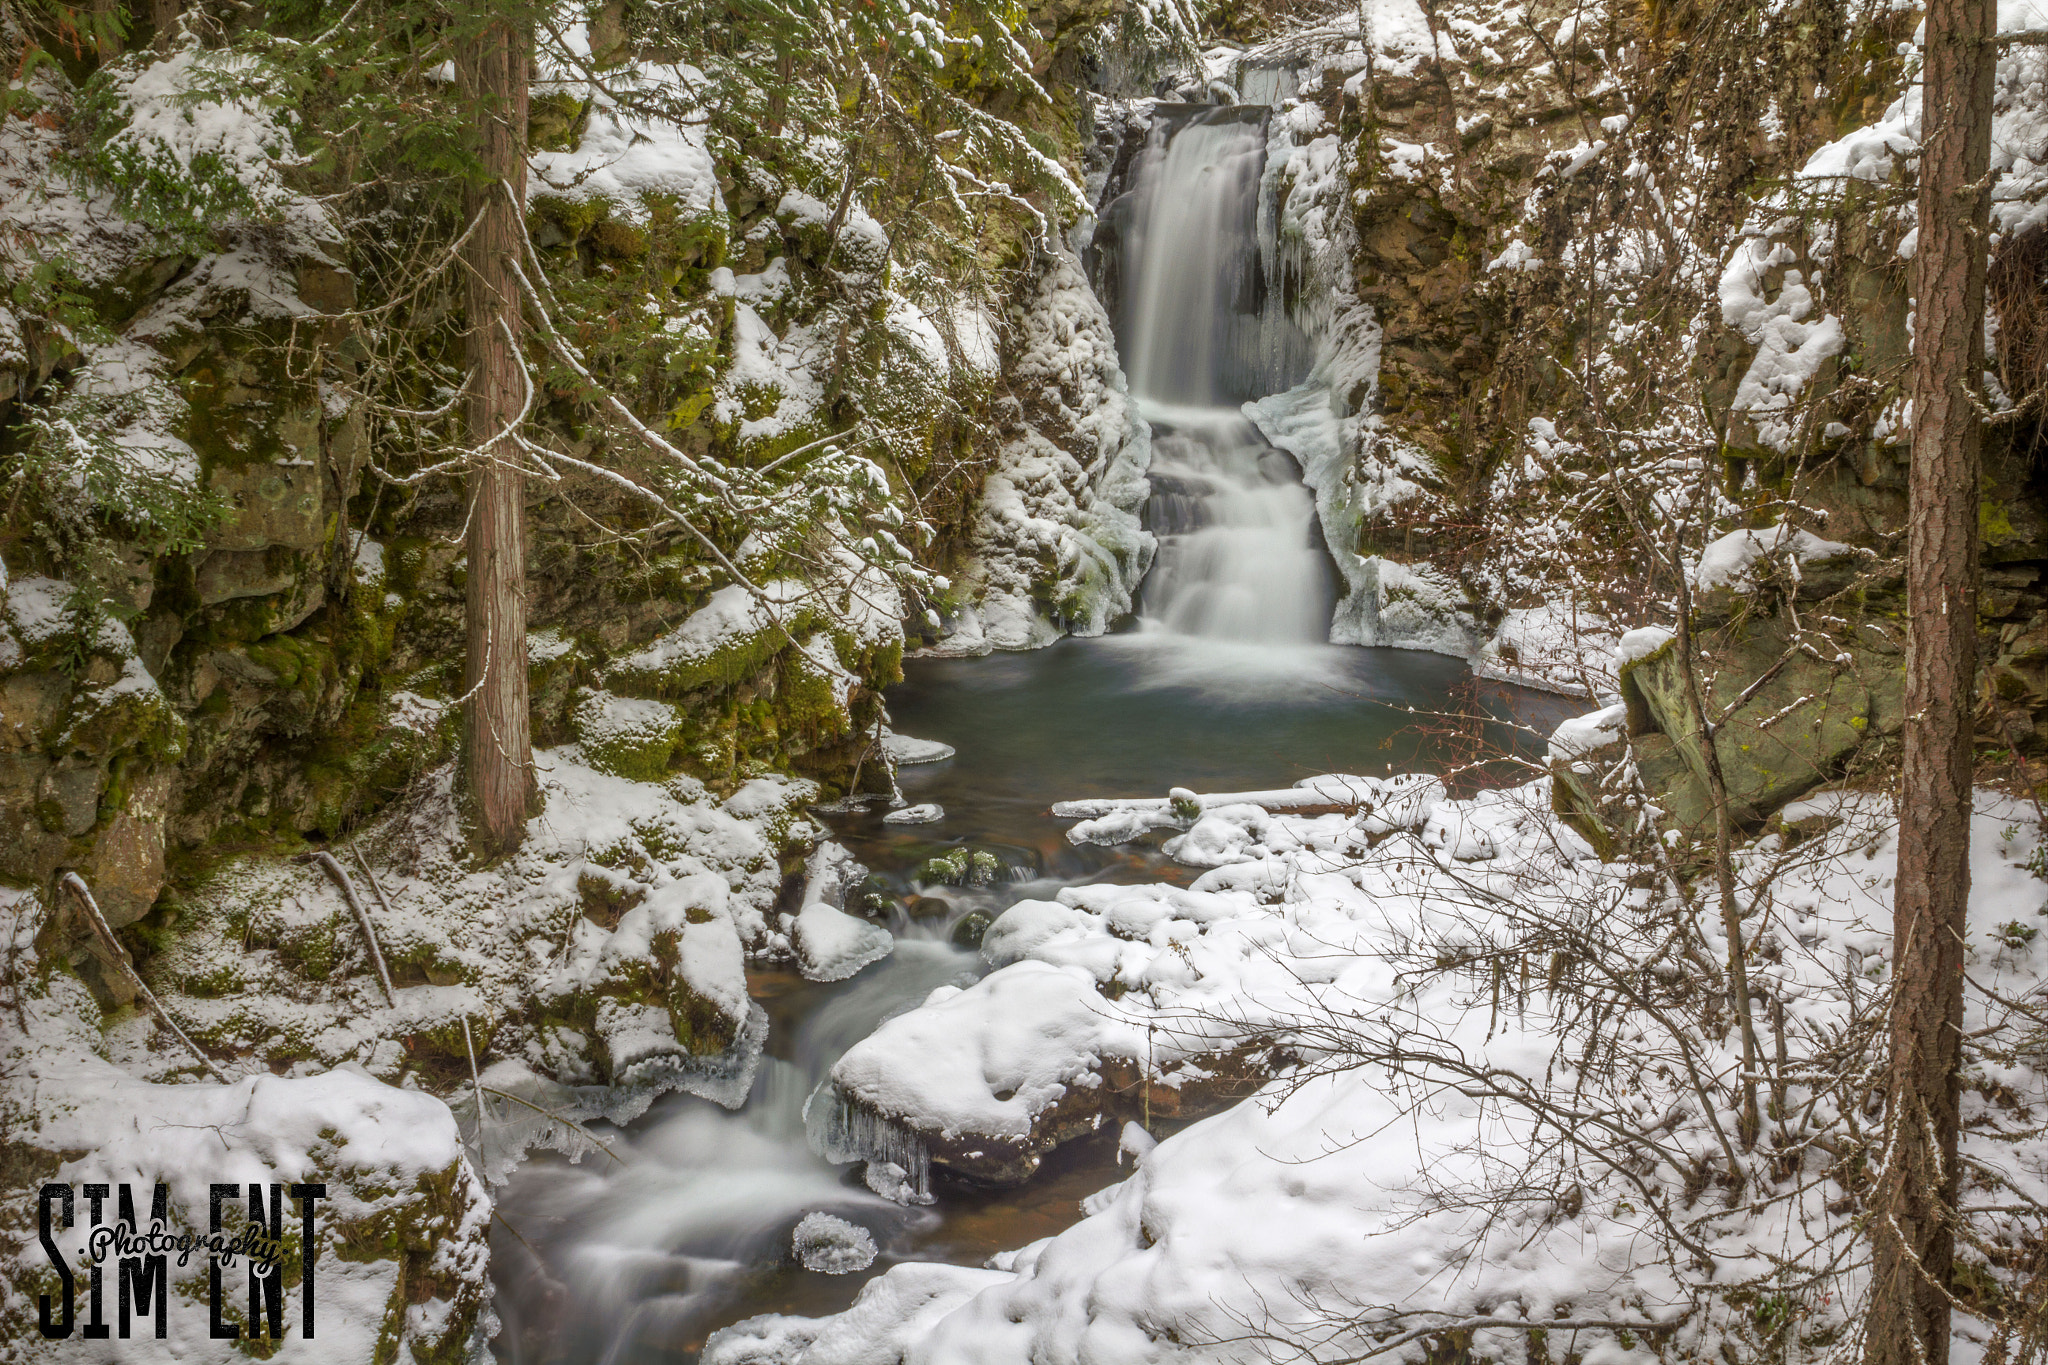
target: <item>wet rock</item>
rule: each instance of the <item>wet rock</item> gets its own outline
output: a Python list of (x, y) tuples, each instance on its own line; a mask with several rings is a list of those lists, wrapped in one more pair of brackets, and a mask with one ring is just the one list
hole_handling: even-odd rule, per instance
[(986, 933), (993, 921), (987, 913), (980, 911), (971, 911), (960, 919), (954, 926), (950, 937), (953, 944), (962, 948), (979, 949)]

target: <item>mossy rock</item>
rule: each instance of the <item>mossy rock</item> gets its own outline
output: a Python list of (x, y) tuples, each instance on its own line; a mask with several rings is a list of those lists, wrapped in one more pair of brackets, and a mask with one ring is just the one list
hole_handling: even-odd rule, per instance
[(972, 850), (962, 847), (924, 861), (918, 871), (918, 879), (924, 883), (958, 886), (984, 886), (993, 884), (1002, 877), (1002, 863), (994, 853), (984, 849)]
[[(1717, 711), (1769, 674), (1738, 710), (1721, 720), (1713, 744), (1737, 823), (1753, 826), (1799, 795), (1842, 774), (1881, 737), (1896, 735), (1903, 724), (1903, 662), (1898, 645), (1867, 623), (1889, 599), (1880, 594), (1862, 601), (1832, 600), (1847, 617), (1833, 632), (1828, 649), (1811, 648), (1811, 628), (1797, 641), (1792, 636), (1790, 614), (1764, 590), (1751, 595), (1707, 597), (1695, 625), (1704, 666), (1699, 689)], [(1654, 800), (1667, 811), (1667, 823), (1697, 831), (1710, 815), (1709, 776), (1697, 717), (1688, 698), (1685, 671), (1674, 641), (1622, 668), (1620, 682), (1633, 734), (1662, 733), (1672, 748), (1668, 762), (1659, 750), (1642, 773)], [(1823, 591), (1825, 573), (1816, 574), (1809, 591)]]
[(683, 719), (672, 705), (656, 700), (620, 697), (605, 691), (586, 691), (571, 714), (570, 727), (582, 749), (586, 763), (597, 770), (638, 781), (658, 781), (667, 774), (685, 729)]

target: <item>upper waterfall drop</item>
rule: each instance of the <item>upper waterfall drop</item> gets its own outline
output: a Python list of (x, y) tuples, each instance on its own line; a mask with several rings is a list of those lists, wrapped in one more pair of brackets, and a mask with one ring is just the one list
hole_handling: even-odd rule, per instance
[(1118, 207), (1116, 328), (1131, 389), (1143, 401), (1195, 406), (1232, 405), (1288, 389), (1305, 377), (1313, 356), (1308, 341), (1288, 316), (1272, 270), (1274, 254), (1260, 242), (1259, 202), (1266, 155), (1266, 108), (1243, 106), (1160, 106), (1128, 177), (1129, 190)]
[(1308, 373), (1312, 348), (1288, 315), (1271, 266), (1278, 254), (1260, 235), (1267, 110), (1256, 106), (1159, 106), (1126, 178), (1127, 191), (1106, 207), (1097, 250), (1130, 386), (1155, 434), (1146, 525), (1159, 539), (1158, 555), (1140, 593), (1140, 622), (1152, 633), (1259, 644), (1319, 644), (1326, 640), (1336, 591), (1312, 499), (1291, 456), (1270, 446), (1242, 413), (1240, 404), (1291, 388)]

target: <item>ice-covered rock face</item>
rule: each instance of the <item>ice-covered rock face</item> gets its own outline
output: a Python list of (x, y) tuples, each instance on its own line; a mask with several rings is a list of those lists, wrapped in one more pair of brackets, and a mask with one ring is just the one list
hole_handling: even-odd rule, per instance
[(985, 484), (970, 536), (974, 560), (960, 578), (966, 604), (946, 623), (935, 653), (971, 654), (1044, 646), (1066, 634), (1096, 636), (1131, 611), (1138, 584), (1152, 560), (1154, 541), (1137, 516), (1146, 498), (1151, 434), (1129, 398), (1108, 319), (1073, 257), (1055, 249), (1011, 313), (1013, 355), (1006, 367), (1013, 391), (1021, 396), (1013, 427)]

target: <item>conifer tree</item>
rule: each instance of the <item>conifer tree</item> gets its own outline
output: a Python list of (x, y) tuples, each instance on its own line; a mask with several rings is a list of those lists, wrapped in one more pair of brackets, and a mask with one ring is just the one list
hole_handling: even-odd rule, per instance
[(481, 844), (493, 854), (516, 849), (537, 793), (532, 767), (526, 648), (524, 481), (517, 437), (534, 391), (520, 344), (524, 329), (515, 265), (524, 237), (526, 134), (532, 62), (531, 30), (509, 10), (497, 12), (460, 45), (458, 84), (471, 105), (477, 168), (464, 197), (467, 234), (461, 255), (467, 327), (468, 390), (465, 411), (471, 453), (467, 495), (466, 661), (464, 676), (462, 772)]
[(1969, 890), (1981, 425), (1974, 396), (1983, 368), (1983, 328), (1996, 15), (1995, 0), (1931, 0), (1926, 19), (1922, 148), (1915, 260), (1907, 587), (1909, 623), (1893, 942), (1893, 986), (1885, 1150), (1871, 1227), (1874, 1258), (1864, 1357), (1866, 1365), (1940, 1365), (1948, 1360), (1957, 1199), (1965, 939)]

